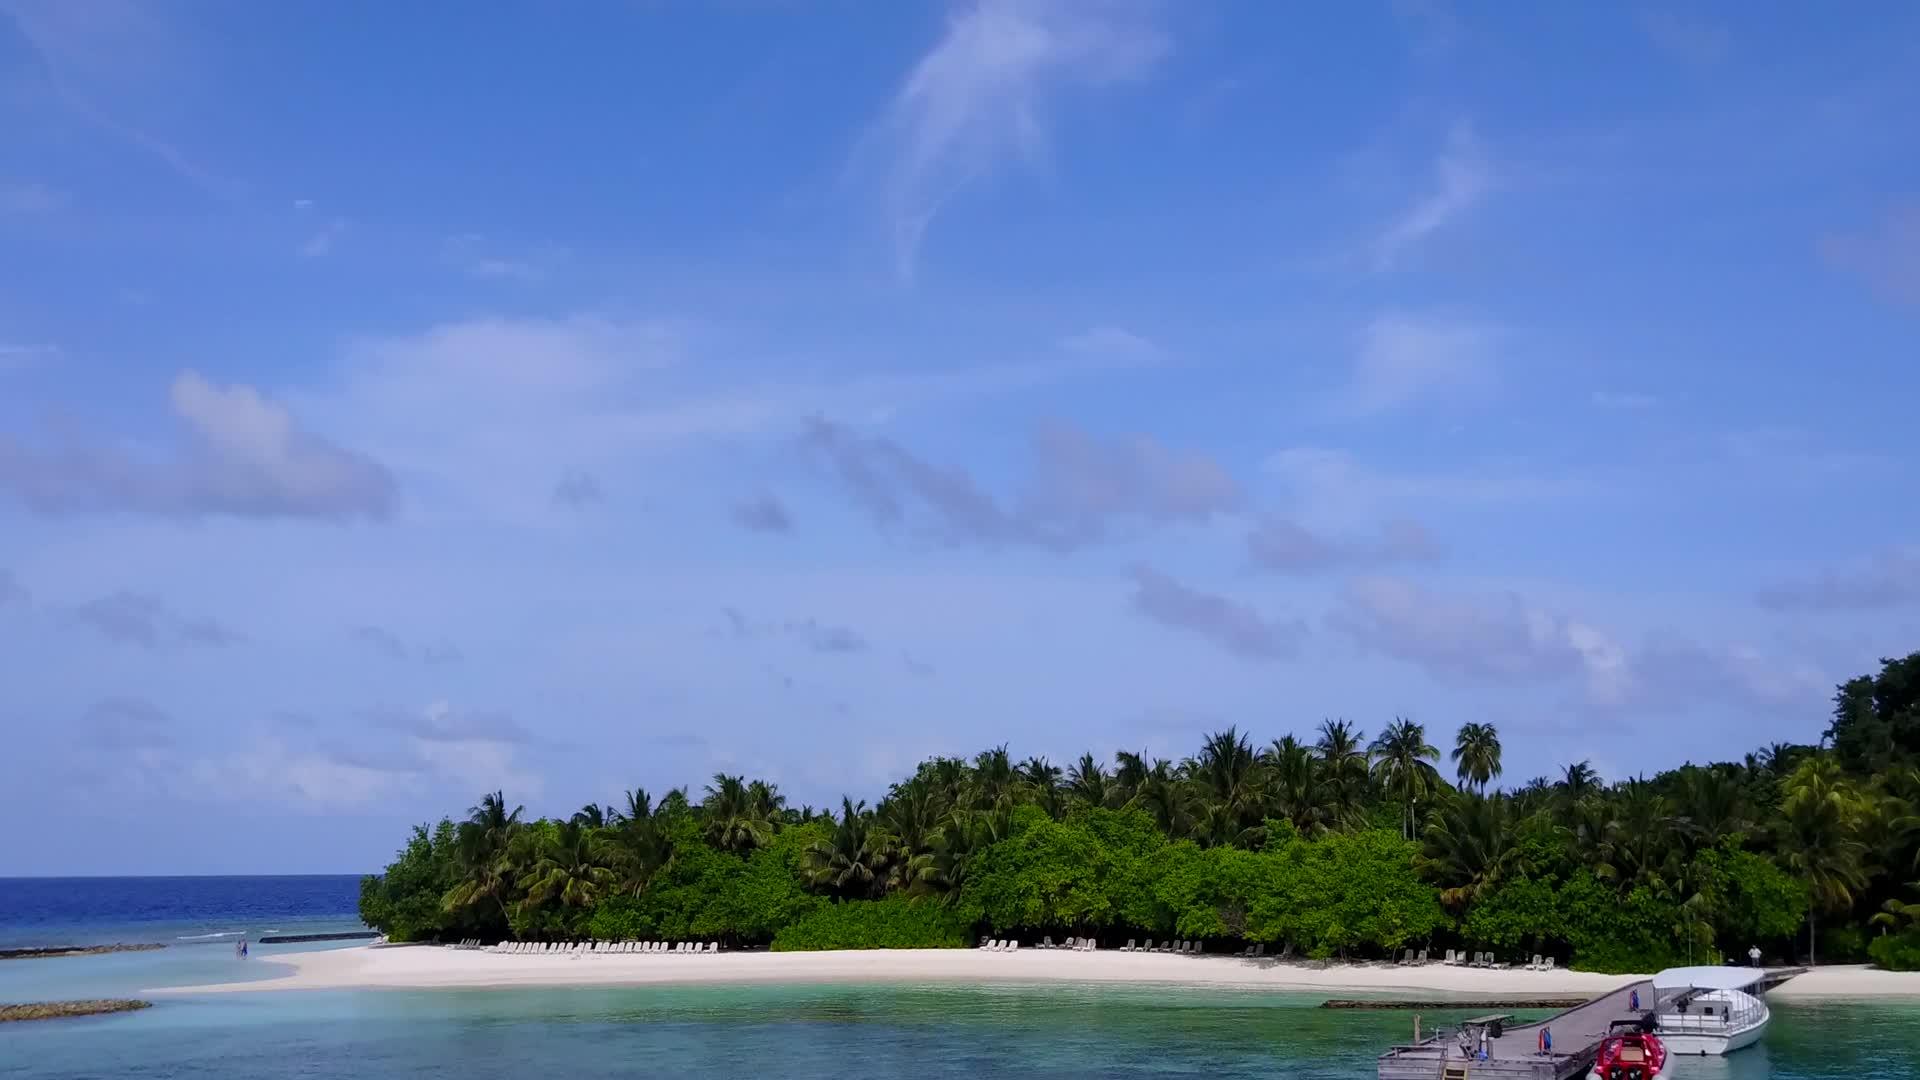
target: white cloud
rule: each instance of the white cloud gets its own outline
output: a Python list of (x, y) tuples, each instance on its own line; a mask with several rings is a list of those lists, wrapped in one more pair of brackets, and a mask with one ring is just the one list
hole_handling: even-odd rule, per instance
[(1873, 227), (1855, 232), (1835, 233), (1823, 237), (1820, 244), (1821, 253), (1831, 265), (1858, 275), (1883, 296), (1894, 302), (1920, 305), (1920, 201), (1893, 208)]
[(59, 348), (45, 344), (18, 344), (0, 343), (0, 372), (23, 369), (59, 355)]
[(1731, 49), (1732, 35), (1725, 26), (1700, 18), (1669, 10), (1648, 10), (1641, 14), (1640, 23), (1643, 31), (1657, 49), (1681, 61), (1698, 66), (1710, 66), (1723, 60)]
[(1632, 411), (1651, 409), (1661, 405), (1661, 399), (1651, 394), (1636, 392), (1595, 390), (1590, 396), (1591, 403), (1598, 408), (1611, 410)]
[(1668, 713), (1698, 705), (1785, 709), (1816, 707), (1832, 684), (1818, 665), (1793, 657), (1773, 654), (1736, 639), (1705, 646), (1674, 638), (1654, 638), (1634, 648), (1623, 644), (1616, 634), (1585, 620), (1539, 606), (1512, 592), (1439, 592), (1399, 578), (1371, 577), (1353, 581), (1327, 622), (1363, 647), (1423, 668), (1437, 678), (1493, 685), (1553, 684), (1572, 680), (1582, 689), (1577, 703), (1602, 715), (1653, 710)]
[(1391, 270), (1415, 246), (1467, 213), (1483, 199), (1494, 183), (1493, 172), (1471, 127), (1461, 123), (1450, 131), (1446, 147), (1436, 159), (1433, 188), (1412, 205), (1382, 233), (1375, 244), (1374, 263), (1377, 270)]
[(1502, 334), (1496, 327), (1440, 315), (1392, 312), (1374, 318), (1362, 331), (1348, 386), (1341, 401), (1343, 411), (1353, 415), (1371, 415), (1403, 408), (1425, 398), (1466, 396), (1491, 389), (1496, 380), (1494, 349)]
[(898, 272), (911, 278), (924, 232), (949, 198), (1010, 160), (1036, 163), (1045, 152), (1047, 108), (1058, 91), (1070, 86), (1100, 87), (1135, 78), (1149, 70), (1166, 52), (1170, 42), (1147, 18), (1147, 5), (1123, 2), (1017, 2), (1013, 0), (980, 0), (955, 11), (938, 43), (918, 62), (893, 99), (873, 138), (890, 160), (887, 199)]
[(331, 253), (337, 240), (347, 227), (344, 219), (336, 217), (311, 236), (297, 251), (304, 258), (321, 258)]
[(0, 215), (34, 215), (50, 213), (64, 207), (68, 201), (65, 193), (37, 182), (0, 182)]
[(286, 409), (245, 385), (218, 386), (189, 370), (176, 377), (169, 392), (173, 410), (192, 436), (172, 457), (134, 453), (117, 443), (77, 444), (58, 449), (37, 449), (0, 435), (0, 491), (11, 491), (32, 508), (46, 512), (114, 511), (192, 516), (210, 515), (328, 517), (383, 517), (391, 512), (397, 496), (394, 481), (384, 465), (300, 428)]
[(1155, 359), (1160, 355), (1160, 349), (1154, 342), (1118, 326), (1103, 325), (1093, 327), (1062, 339), (1060, 346), (1068, 352), (1109, 358), (1119, 361), (1132, 361), (1143, 362)]
[(127, 0), (90, 0), (80, 4), (61, 0), (3, 0), (0, 15), (10, 18), (20, 37), (37, 60), (36, 71), (66, 113), (160, 160), (178, 176), (213, 196), (231, 200), (242, 190), (238, 183), (207, 168), (174, 143), (142, 123), (125, 119), (151, 110), (156, 102), (179, 103), (192, 80), (193, 66), (180, 35), (175, 33), (161, 7)]

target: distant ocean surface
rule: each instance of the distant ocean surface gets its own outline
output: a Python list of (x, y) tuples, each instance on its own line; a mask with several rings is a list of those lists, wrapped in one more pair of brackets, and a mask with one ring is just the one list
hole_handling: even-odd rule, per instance
[(358, 875), (315, 875), (307, 876), (0, 878), (0, 948), (121, 943), (158, 943), (170, 945), (231, 941), (243, 933), (255, 937), (265, 933), (314, 933), (364, 929), (357, 916)]
[[(1022, 1078), (1374, 1080), (1376, 1053), (1411, 1030), (1408, 1013), (1321, 1010), (1315, 995), (1170, 986), (702, 986), (509, 990), (295, 992), (151, 997), (156, 1007), (126, 1015), (0, 1025), (0, 1075), (10, 1080), (195, 1077), (210, 1080), (519, 1080), (561, 1069), (571, 1078), (729, 1078)], [(0, 1002), (142, 995), (151, 989), (270, 977), (275, 956), (318, 946), (257, 946), (246, 960), (233, 955), (231, 934), (355, 928), (356, 877), (256, 878), (0, 879), (0, 945), (162, 940), (171, 947), (154, 952), (0, 962)], [(1671, 1080), (1909, 1080), (1920, 1075), (1920, 1005), (1905, 1002), (1804, 1005), (1781, 1002), (1764, 1044), (1729, 1058), (1676, 1061)], [(1427, 1024), (1452, 1022), (1480, 1009), (1424, 1013)]]

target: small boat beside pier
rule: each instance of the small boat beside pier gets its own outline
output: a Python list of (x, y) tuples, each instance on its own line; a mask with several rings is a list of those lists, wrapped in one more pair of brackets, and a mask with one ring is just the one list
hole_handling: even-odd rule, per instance
[[(1568, 1080), (1587, 1076), (1604, 1044), (1622, 1023), (1654, 1024), (1660, 1038), (1671, 1039), (1659, 1026), (1659, 998), (1655, 979), (1637, 980), (1537, 1022), (1509, 1026), (1507, 1013), (1484, 1016), (1465, 1021), (1454, 1032), (1436, 1031), (1413, 1043), (1390, 1048), (1378, 1058), (1378, 1080)], [(1683, 973), (1716, 970), (1757, 973), (1758, 977), (1732, 976), (1747, 986), (1773, 987), (1800, 973), (1805, 969), (1674, 969)], [(1695, 981), (1696, 977), (1662, 972), (1663, 981)]]

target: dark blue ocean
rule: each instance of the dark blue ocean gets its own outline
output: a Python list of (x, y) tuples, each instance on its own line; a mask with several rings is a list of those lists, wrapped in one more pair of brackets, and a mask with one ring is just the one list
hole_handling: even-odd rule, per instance
[(309, 876), (0, 878), (0, 949), (28, 946), (113, 943), (187, 944), (196, 941), (230, 941), (241, 934), (300, 933), (363, 929), (356, 914), (360, 878), (350, 875)]
[[(1036, 1078), (1372, 1080), (1375, 1053), (1408, 1029), (1405, 1013), (1319, 1010), (1319, 997), (1298, 993), (1149, 986), (769, 985), (418, 991), (298, 991), (156, 995), (155, 989), (248, 981), (276, 974), (275, 957), (316, 945), (259, 946), (247, 960), (233, 955), (232, 934), (353, 927), (357, 881), (343, 877), (0, 880), (0, 944), (167, 940), (163, 951), (0, 963), (0, 1002), (147, 995), (156, 1007), (125, 1015), (0, 1025), (0, 1077), (13, 1080), (121, 1078), (236, 1080), (515, 1080), (560, 1070), (570, 1077), (735, 1078)], [(1762, 1045), (1729, 1058), (1678, 1060), (1670, 1080), (1912, 1080), (1920, 1075), (1920, 1006), (1907, 1002), (1803, 1004), (1776, 1001), (1774, 1023)], [(1428, 1013), (1429, 1024), (1465, 1015)]]

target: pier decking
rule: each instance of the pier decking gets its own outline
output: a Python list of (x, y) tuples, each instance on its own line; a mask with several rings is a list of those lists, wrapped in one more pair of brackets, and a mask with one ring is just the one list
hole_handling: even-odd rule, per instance
[[(1462, 1077), (1477, 1080), (1566, 1080), (1590, 1068), (1600, 1044), (1614, 1021), (1639, 1015), (1630, 1007), (1636, 990), (1643, 1008), (1653, 1007), (1652, 981), (1637, 981), (1556, 1014), (1541, 1022), (1505, 1028), (1500, 1037), (1487, 1040), (1488, 1059), (1465, 1055), (1452, 1038), (1443, 1034), (1428, 1038), (1417, 1044), (1391, 1048), (1379, 1058), (1379, 1080), (1441, 1080), (1445, 1077)], [(1553, 1051), (1543, 1054), (1539, 1049), (1541, 1028), (1550, 1030)]]
[[(1416, 1044), (1393, 1047), (1379, 1057), (1378, 1080), (1565, 1080), (1582, 1075), (1592, 1065), (1599, 1047), (1615, 1020), (1633, 1019), (1655, 1006), (1652, 980), (1640, 980), (1534, 1023), (1505, 1028), (1500, 1038), (1487, 1040), (1488, 1058), (1484, 1061), (1464, 1053), (1448, 1033), (1437, 1033)], [(1803, 968), (1770, 968), (1760, 985), (1765, 991), (1807, 971)], [(1541, 1029), (1551, 1032), (1552, 1053), (1539, 1052)], [(1636, 991), (1641, 1010), (1631, 1008)]]

